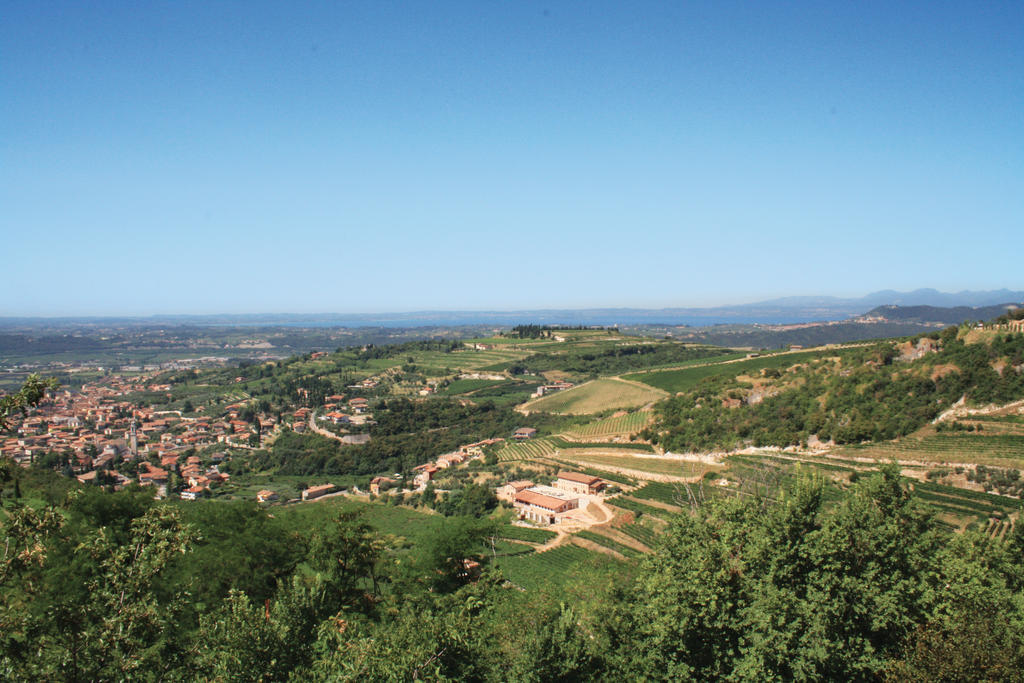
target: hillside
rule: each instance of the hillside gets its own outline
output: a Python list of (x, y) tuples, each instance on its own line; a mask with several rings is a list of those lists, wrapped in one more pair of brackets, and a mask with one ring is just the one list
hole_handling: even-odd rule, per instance
[(883, 320), (889, 322), (916, 323), (938, 325), (955, 325), (965, 322), (982, 322), (991, 320), (1019, 307), (1017, 303), (1005, 303), (991, 306), (976, 307), (960, 306), (956, 307), (910, 306), (889, 305), (876, 307), (861, 317), (866, 320)]
[[(1024, 333), (964, 326), (911, 337), (766, 353), (623, 335), (617, 330), (557, 329), (466, 340), (432, 340), (311, 354), (226, 368), (109, 377), (77, 394), (57, 396), (11, 424), (27, 441), (58, 449), (2, 464), (0, 524), (16, 551), (0, 564), (0, 663), (8, 680), (111, 679), (126, 667), (158, 677), (228, 679), (253, 670), (263, 678), (329, 680), (421, 679), (425, 660), (451, 679), (500, 680), (518, 677), (601, 679), (716, 677), (742, 667), (756, 678), (791, 677), (794, 661), (812, 678), (870, 679), (881, 671), (912, 670), (924, 681), (946, 667), (951, 643), (967, 642), (978, 627), (995, 636), (970, 646), (995, 671), (1019, 671), (1024, 615), (1014, 601), (1023, 572)], [(508, 481), (554, 484), (562, 470), (600, 479), (604, 488), (550, 527), (529, 524), (496, 495)], [(65, 426), (81, 400), (120, 434), (138, 414), (142, 455), (105, 466), (91, 484), (78, 484), (61, 440), (72, 450), (99, 427), (85, 419), (72, 435)], [(156, 501), (140, 473), (196, 461), (166, 483), (167, 499)], [(180, 495), (203, 471), (222, 480), (195, 501)], [(779, 660), (734, 646), (749, 635), (772, 643)], [(148, 627), (132, 627), (138, 611), (113, 608), (122, 598), (111, 587), (124, 586)], [(932, 642), (933, 610), (956, 615)], [(95, 646), (67, 673), (83, 632)], [(318, 500), (299, 499), (318, 484), (336, 488)], [(39, 638), (36, 659), (23, 657), (25, 638)], [(795, 636), (790, 607), (807, 624)], [(974, 597), (968, 613), (960, 600), (969, 586)], [(868, 625), (848, 615), (876, 614)], [(126, 581), (141, 566), (145, 579)]]
[[(967, 342), (969, 331), (952, 328), (930, 336), (793, 355), (791, 360), (779, 355), (774, 363), (760, 359), (712, 373), (700, 368), (681, 372), (674, 386), (681, 393), (659, 406), (659, 421), (644, 433), (665, 447), (674, 451), (725, 450), (747, 446), (793, 446), (813, 442), (855, 443), (893, 439), (912, 433), (962, 399), (971, 405), (1005, 403), (1024, 397), (1024, 335), (997, 335), (975, 343)], [(637, 379), (655, 382), (661, 373), (654, 372)]]

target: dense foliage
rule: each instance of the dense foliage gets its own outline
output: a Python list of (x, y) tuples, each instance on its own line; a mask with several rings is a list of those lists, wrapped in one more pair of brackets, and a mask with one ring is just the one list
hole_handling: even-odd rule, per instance
[(999, 540), (968, 532), (955, 537), (937, 529), (892, 469), (861, 481), (835, 505), (824, 505), (822, 482), (802, 478), (775, 503), (754, 497), (714, 500), (690, 515), (675, 517), (635, 575), (614, 580), (582, 572), (556, 592), (512, 589), (493, 566), (476, 579), (462, 558), (488, 563), (494, 523), (467, 515), (441, 519), (411, 547), (379, 535), (354, 509), (290, 532), (257, 507), (199, 502), (186, 510), (153, 501), (142, 491), (78, 493), (57, 506), (32, 507), (8, 503), (1, 516), (6, 544), (0, 563), (0, 673), (5, 680), (104, 680), (133, 678), (179, 680), (779, 680), (1021, 680), (1024, 660), (1024, 531)]
[[(727, 449), (745, 445), (782, 446), (801, 444), (814, 434), (823, 441), (846, 443), (896, 438), (916, 430), (961, 399), (978, 404), (1007, 402), (1024, 396), (1024, 335), (997, 335), (991, 341), (967, 344), (954, 327), (933, 339), (938, 350), (916, 360), (902, 362), (892, 341), (843, 352), (838, 360), (825, 358), (795, 366), (784, 373), (769, 371), (762, 372), (763, 385), (755, 388), (750, 382), (721, 376), (706, 379), (692, 390), (673, 397), (661, 406), (658, 422), (644, 434), (669, 449), (680, 451)], [(750, 399), (757, 392), (761, 393), (759, 403)]]
[(541, 427), (548, 418), (542, 415), (524, 416), (507, 407), (501, 407), (487, 401), (477, 404), (464, 404), (456, 400), (441, 399), (419, 402), (398, 398), (383, 402), (377, 412), (380, 422), (373, 428), (371, 441), (365, 445), (349, 446), (315, 434), (299, 434), (287, 431), (278, 436), (270, 449), (258, 455), (258, 465), (262, 468), (276, 468), (280, 474), (370, 474), (384, 472), (403, 472), (465, 444), (492, 437), (508, 438), (514, 429), (521, 426)]

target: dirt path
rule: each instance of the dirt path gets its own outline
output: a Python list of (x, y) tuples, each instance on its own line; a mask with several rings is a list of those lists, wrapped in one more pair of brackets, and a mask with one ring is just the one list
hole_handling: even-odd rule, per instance
[(541, 545), (537, 546), (535, 552), (539, 553), (547, 551), (564, 544), (570, 538), (570, 534), (566, 531), (562, 530), (556, 530), (556, 537), (548, 541)]
[(613, 527), (614, 519), (607, 523), (599, 525), (595, 525), (591, 530), (606, 536), (622, 544), (644, 553), (651, 552), (650, 548), (638, 540)]
[(602, 553), (610, 556), (616, 559), (626, 561), (626, 557), (613, 549), (584, 538), (574, 537), (571, 543), (590, 551)]

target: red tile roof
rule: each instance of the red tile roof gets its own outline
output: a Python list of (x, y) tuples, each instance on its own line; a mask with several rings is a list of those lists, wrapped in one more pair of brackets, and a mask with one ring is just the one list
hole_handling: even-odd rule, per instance
[(568, 481), (585, 484), (592, 486), (601, 483), (601, 478), (596, 477), (580, 473), (563, 471), (558, 473), (557, 478)]
[(527, 489), (519, 492), (515, 497), (515, 501), (539, 507), (550, 510), (556, 510), (571, 502), (566, 500), (547, 495)]

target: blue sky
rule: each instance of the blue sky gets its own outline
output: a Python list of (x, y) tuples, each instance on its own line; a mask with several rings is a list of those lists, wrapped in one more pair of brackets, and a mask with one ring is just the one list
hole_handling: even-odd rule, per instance
[(461, 309), (714, 305), (801, 294), (860, 295), (876, 289), (1024, 289), (1024, 5), (1019, 3), (473, 2), (262, 3), (249, 2), (3, 3), (0, 30), (0, 223), (8, 288), (0, 316), (249, 312), (362, 312)]

